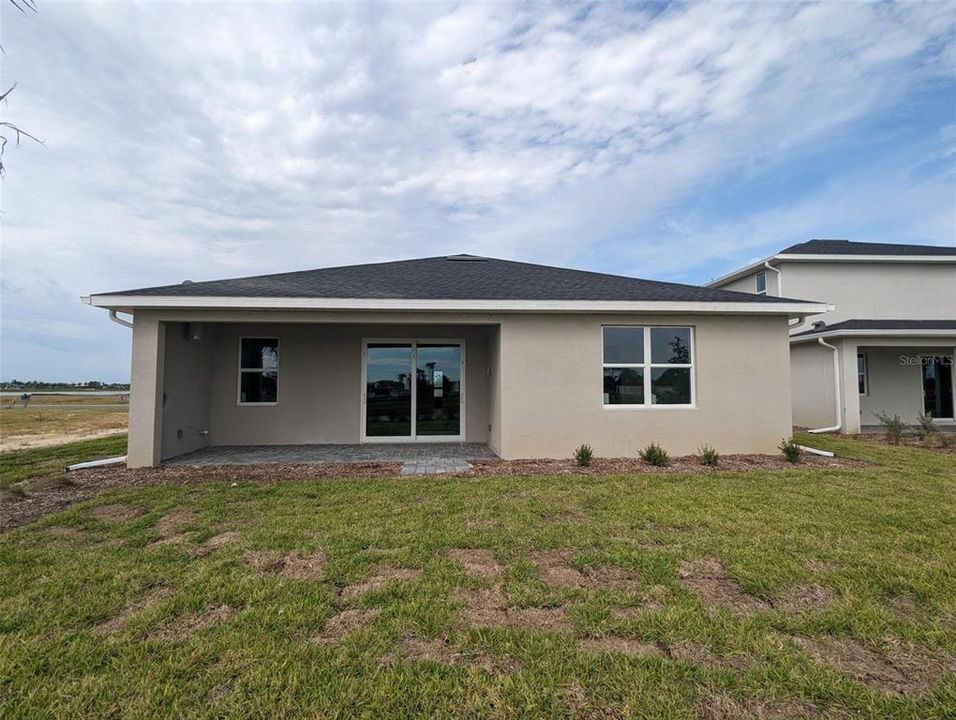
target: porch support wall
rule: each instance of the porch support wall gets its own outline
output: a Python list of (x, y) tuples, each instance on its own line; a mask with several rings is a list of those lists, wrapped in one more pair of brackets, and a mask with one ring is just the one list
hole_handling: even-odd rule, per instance
[(839, 343), (833, 343), (839, 350), (841, 375), (840, 390), (842, 397), (842, 428), (841, 432), (849, 434), (858, 434), (861, 429), (860, 402), (857, 366), (858, 346), (856, 340), (846, 339)]
[(144, 315), (135, 317), (132, 335), (131, 385), (129, 411), (128, 467), (141, 467), (158, 465), (162, 457), (162, 401), (164, 381), (165, 343), (165, 324), (154, 317)]

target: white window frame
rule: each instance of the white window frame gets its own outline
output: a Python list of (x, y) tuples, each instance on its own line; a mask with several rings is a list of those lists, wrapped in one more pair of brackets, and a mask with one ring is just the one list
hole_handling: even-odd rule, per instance
[[(766, 271), (762, 271), (755, 274), (755, 294), (760, 295), (767, 295), (767, 280)], [(760, 282), (761, 278), (763, 281), (763, 290), (760, 289)]]
[[(687, 325), (615, 325), (602, 325), (600, 337), (602, 361), (601, 388), (602, 407), (609, 410), (624, 409), (696, 409), (696, 379), (695, 366), (696, 362), (695, 327)], [(604, 390), (603, 385), (603, 371), (608, 368), (641, 368), (643, 372), (643, 386), (644, 404), (610, 404), (603, 401)], [(644, 356), (644, 363), (605, 363), (604, 352), (604, 332), (606, 328), (643, 328)], [(652, 402), (652, 387), (651, 378), (652, 370), (657, 368), (688, 368), (690, 372), (690, 402), (685, 404), (656, 404)], [(691, 364), (652, 363), (651, 330), (661, 328), (688, 329), (690, 341)]]
[[(866, 352), (857, 352), (857, 367), (858, 389), (860, 396), (869, 396), (868, 359)], [(863, 387), (862, 391), (859, 391), (860, 382), (861, 378), (863, 381)], [(861, 373), (859, 362), (862, 357), (863, 368)]]
[[(273, 335), (269, 336), (240, 336), (238, 344), (238, 351), (237, 366), (238, 364), (236, 398), (238, 406), (249, 407), (266, 407), (277, 406), (279, 403), (279, 380), (281, 359), (280, 346), (280, 337)], [(276, 400), (271, 402), (254, 402), (242, 401), (242, 373), (255, 372), (263, 373), (267, 370), (264, 368), (242, 368), (242, 346), (244, 340), (275, 340), (277, 359), (275, 371), (276, 375)]]

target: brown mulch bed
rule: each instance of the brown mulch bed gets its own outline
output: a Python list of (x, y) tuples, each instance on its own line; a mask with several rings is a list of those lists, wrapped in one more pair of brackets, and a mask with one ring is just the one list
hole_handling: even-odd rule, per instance
[(467, 475), (524, 475), (541, 474), (556, 475), (565, 474), (598, 475), (679, 473), (690, 473), (695, 474), (728, 471), (780, 470), (809, 467), (820, 468), (848, 468), (867, 467), (870, 463), (844, 458), (831, 458), (802, 453), (800, 461), (793, 465), (781, 456), (759, 455), (722, 455), (716, 468), (705, 466), (694, 456), (673, 457), (667, 467), (653, 466), (638, 458), (594, 458), (589, 466), (582, 467), (577, 465), (570, 459), (553, 460), (545, 459), (519, 460), (471, 460), (472, 470)]
[[(225, 483), (239, 482), (265, 484), (290, 480), (305, 481), (340, 478), (387, 478), (400, 476), (401, 462), (369, 462), (364, 463), (290, 464), (199, 466), (176, 465), (153, 468), (129, 469), (117, 466), (91, 469), (63, 474), (57, 481), (42, 489), (26, 491), (21, 499), (5, 499), (0, 505), (0, 532), (23, 525), (88, 499), (105, 489), (214, 482)], [(511, 476), (538, 474), (565, 475), (602, 475), (680, 473), (708, 473), (719, 471), (779, 470), (797, 467), (838, 468), (866, 467), (868, 463), (842, 458), (825, 458), (804, 453), (798, 465), (790, 464), (781, 457), (762, 455), (723, 455), (717, 469), (704, 466), (693, 456), (674, 458), (668, 467), (656, 467), (632, 458), (607, 459), (596, 458), (589, 467), (579, 467), (570, 460), (475, 460), (469, 472), (453, 474), (460, 477)]]

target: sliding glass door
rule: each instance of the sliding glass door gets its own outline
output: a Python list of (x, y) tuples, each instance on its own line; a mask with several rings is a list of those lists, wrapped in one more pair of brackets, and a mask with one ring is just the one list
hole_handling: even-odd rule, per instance
[(412, 432), (412, 410), (411, 371), (412, 349), (410, 344), (369, 344), (366, 353), (366, 387), (365, 391), (366, 413), (366, 434), (371, 437), (410, 437)]
[(364, 351), (363, 440), (421, 440), (462, 439), (463, 371), (463, 350), (461, 341), (368, 341)]

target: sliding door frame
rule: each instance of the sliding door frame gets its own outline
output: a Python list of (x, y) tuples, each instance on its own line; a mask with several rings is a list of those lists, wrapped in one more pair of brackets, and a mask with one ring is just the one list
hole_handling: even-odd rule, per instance
[[(363, 338), (361, 354), (360, 417), (360, 443), (463, 442), (466, 436), (466, 344), (464, 338), (402, 338)], [(411, 431), (409, 436), (367, 436), (367, 380), (368, 346), (378, 344), (411, 345)], [(459, 434), (454, 436), (444, 435), (417, 435), (417, 353), (419, 345), (434, 345), (459, 346), (460, 399), (459, 404)]]

